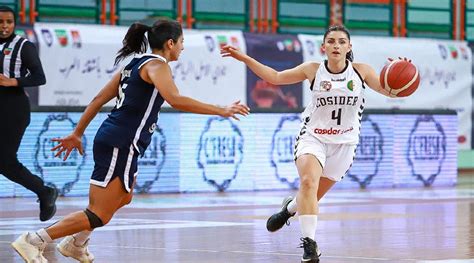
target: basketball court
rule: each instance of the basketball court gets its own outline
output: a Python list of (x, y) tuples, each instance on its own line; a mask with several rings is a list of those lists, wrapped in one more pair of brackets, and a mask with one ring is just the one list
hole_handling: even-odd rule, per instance
[[(268, 233), (265, 228), (266, 218), (278, 209), (283, 196), (295, 193), (284, 191), (268, 191), (264, 192), (236, 192), (203, 194), (137, 195), (130, 206), (120, 211), (107, 226), (96, 230), (92, 237), (89, 248), (96, 258), (96, 262), (206, 262), (299, 262), (302, 252), (298, 247), (300, 234), (297, 219), (291, 219), (291, 225), (275, 233)], [(468, 179), (455, 188), (362, 190), (333, 190), (322, 201), (320, 218), (316, 238), (322, 252), (321, 262), (474, 262), (474, 231), (474, 192), (472, 179)], [(22, 231), (44, 227), (70, 212), (84, 208), (87, 204), (85, 197), (70, 197), (58, 199), (58, 213), (49, 223), (41, 223), (36, 216), (38, 210), (34, 198), (0, 198), (0, 263), (24, 262), (9, 245)], [(61, 256), (51, 244), (45, 251), (46, 258), (51, 262), (76, 262)]]

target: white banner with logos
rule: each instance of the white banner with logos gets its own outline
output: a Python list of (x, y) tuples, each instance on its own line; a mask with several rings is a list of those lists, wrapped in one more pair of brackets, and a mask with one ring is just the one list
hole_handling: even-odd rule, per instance
[[(76, 106), (86, 106), (98, 92), (125, 63), (114, 67), (114, 61), (117, 51), (121, 48), (123, 39), (127, 31), (128, 27), (119, 27), (91, 25), (54, 24), (44, 23), (35, 23), (35, 30), (38, 36), (40, 47), (40, 55), (48, 82), (39, 90), (39, 106), (55, 106), (59, 105)], [(239, 47), (245, 51), (245, 43), (241, 31), (207, 31), (185, 30), (184, 34), (185, 42), (185, 47), (178, 61), (170, 63), (176, 83), (182, 94), (210, 103), (219, 104), (229, 104), (237, 100), (245, 101), (245, 65), (229, 59), (221, 58), (219, 51), (220, 45), (231, 44)], [(115, 105), (113, 101), (108, 106)]]
[(47, 80), (46, 84), (39, 89), (39, 106), (48, 106), (64, 105), (71, 106), (84, 106), (89, 104), (92, 99), (98, 92), (110, 79), (119, 68), (113, 66), (116, 53), (121, 47), (122, 40), (128, 28), (93, 25), (54, 24), (46, 23), (35, 23), (34, 28), (38, 37), (40, 49), (40, 56)]
[[(421, 78), (419, 89), (411, 96), (406, 98), (387, 98), (369, 89), (366, 94), (366, 108), (388, 109), (392, 108), (405, 109), (452, 109), (457, 111), (459, 120), (459, 126), (458, 143), (459, 149), (470, 149), (471, 143), (472, 115), (472, 92), (471, 88), (472, 78), (471, 70), (472, 64), (472, 53), (466, 42), (429, 39), (413, 39), (381, 37), (369, 37), (353, 36), (351, 41), (356, 62), (367, 63), (379, 73), (387, 61), (387, 58), (408, 57), (418, 67)], [(298, 35), (303, 47), (303, 55), (304, 61), (322, 61), (326, 58), (320, 50), (323, 36), (305, 35)], [(303, 102), (306, 106), (310, 101), (309, 81), (304, 84)]]
[(241, 31), (234, 31), (184, 30), (184, 49), (178, 61), (170, 63), (173, 72), (174, 80), (181, 94), (200, 100), (207, 103), (224, 105), (229, 104), (237, 100), (246, 103), (246, 69), (245, 64), (229, 58), (222, 58), (220, 54), (220, 46), (228, 44), (238, 47), (245, 52), (246, 48), (245, 41)]

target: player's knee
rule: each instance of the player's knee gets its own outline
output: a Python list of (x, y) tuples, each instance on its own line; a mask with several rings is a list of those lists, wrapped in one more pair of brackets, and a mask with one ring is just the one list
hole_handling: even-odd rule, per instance
[(109, 219), (103, 217), (103, 218), (100, 217), (95, 214), (95, 213), (88, 209), (85, 209), (84, 212), (89, 220), (90, 228), (93, 229), (104, 226), (106, 224), (110, 221), (110, 217)]
[(307, 174), (302, 176), (301, 175), (300, 182), (300, 188), (305, 189), (313, 189), (317, 188), (316, 178), (315, 177), (310, 175), (311, 174)]

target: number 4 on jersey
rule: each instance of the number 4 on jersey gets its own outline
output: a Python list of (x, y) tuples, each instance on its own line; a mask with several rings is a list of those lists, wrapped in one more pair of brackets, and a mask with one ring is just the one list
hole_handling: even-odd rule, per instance
[(333, 120), (337, 120), (337, 125), (341, 125), (341, 116), (342, 108), (340, 108), (337, 110), (337, 114), (336, 115), (336, 110), (333, 110), (332, 113), (332, 118)]

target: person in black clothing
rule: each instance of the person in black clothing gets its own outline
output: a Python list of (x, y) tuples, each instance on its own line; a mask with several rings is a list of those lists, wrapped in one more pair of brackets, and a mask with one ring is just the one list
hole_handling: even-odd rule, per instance
[(24, 166), (19, 161), (17, 157), (17, 153), (24, 133), (30, 121), (30, 107), (29, 100), (23, 88), (24, 87), (44, 85), (46, 81), (42, 66), (34, 44), (30, 42), (26, 39), (15, 34), (16, 17), (14, 12), (11, 8), (4, 6), (0, 6), (0, 98), (0, 122), (3, 126), (0, 130), (0, 173), (10, 180), (23, 186), (32, 191), (38, 196), (40, 205), (40, 221), (46, 221), (53, 217), (56, 211), (56, 207), (55, 203), (58, 193), (56, 188), (46, 186), (41, 178), (33, 174)]

